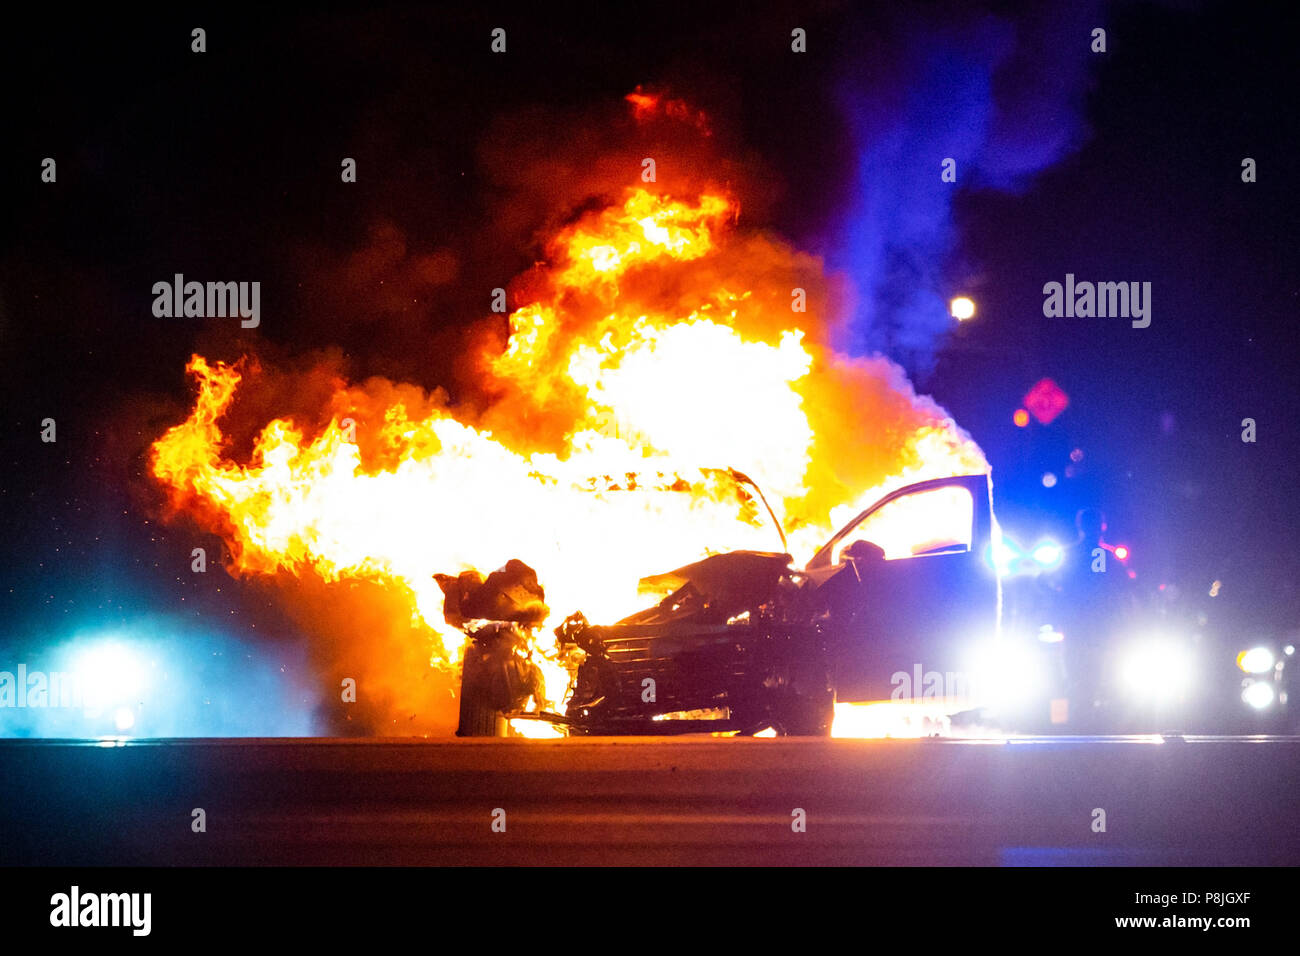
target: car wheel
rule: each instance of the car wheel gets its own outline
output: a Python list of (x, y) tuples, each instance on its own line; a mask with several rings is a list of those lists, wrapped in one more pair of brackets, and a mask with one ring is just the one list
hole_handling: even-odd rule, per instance
[(493, 690), (493, 656), (484, 654), (472, 645), (466, 650), (461, 679), (458, 727), (455, 735), (461, 737), (490, 737), (501, 736), (503, 720), (501, 712), (496, 705)]
[(809, 697), (794, 697), (781, 710), (779, 722), (782, 725), (778, 730), (787, 736), (805, 736), (824, 737), (829, 736), (834, 715), (833, 694), (828, 693)]

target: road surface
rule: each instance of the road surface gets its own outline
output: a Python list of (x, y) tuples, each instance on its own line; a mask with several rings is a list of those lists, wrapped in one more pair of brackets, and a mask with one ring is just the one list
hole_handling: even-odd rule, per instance
[[(1001, 865), (1300, 864), (1300, 738), (1069, 738), (1002, 741), (908, 740), (721, 739), (697, 738), (522, 740), (250, 740), (103, 742), (0, 741), (0, 774), (6, 788), (0, 816), (0, 864), (92, 865), (309, 864), (317, 865), (768, 864)], [(205, 832), (194, 832), (200, 809)]]

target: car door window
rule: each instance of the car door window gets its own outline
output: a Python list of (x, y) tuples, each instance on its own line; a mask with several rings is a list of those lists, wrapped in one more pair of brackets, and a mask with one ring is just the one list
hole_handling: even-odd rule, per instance
[(932, 554), (970, 551), (973, 536), (974, 504), (970, 491), (960, 486), (946, 486), (917, 492), (893, 499), (868, 514), (833, 546), (831, 557), (832, 564), (840, 564), (844, 554), (855, 542), (866, 541), (884, 549), (886, 561)]

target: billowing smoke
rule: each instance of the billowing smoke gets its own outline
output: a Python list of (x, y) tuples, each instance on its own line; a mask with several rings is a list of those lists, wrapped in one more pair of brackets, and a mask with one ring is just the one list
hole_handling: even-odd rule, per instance
[[(947, 303), (945, 272), (958, 241), (953, 205), (963, 190), (1023, 190), (1041, 172), (1075, 151), (1087, 136), (1082, 111), (1095, 56), (1090, 50), (1091, 30), (1102, 25), (1096, 4), (1040, 5), (1015, 18), (950, 6), (931, 7), (929, 17), (919, 18), (915, 7), (895, 7), (882, 24), (861, 38), (856, 68), (842, 81), (839, 98), (857, 147), (855, 193), (848, 202), (830, 263), (852, 277), (857, 296), (843, 346), (858, 354), (880, 350), (922, 374), (930, 368), (939, 338), (952, 326)], [(955, 183), (942, 180), (944, 161), (951, 160)]]

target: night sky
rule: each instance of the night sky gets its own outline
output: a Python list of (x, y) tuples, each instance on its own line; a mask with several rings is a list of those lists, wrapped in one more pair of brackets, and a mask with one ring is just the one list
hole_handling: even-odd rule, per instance
[[(718, 141), (749, 180), (745, 219), (818, 254), (865, 289), (865, 316), (845, 327), (845, 347), (889, 354), (981, 444), (994, 468), (996, 503), (1004, 525), (1067, 532), (1077, 507), (1101, 506), (1144, 579), (1200, 595), (1222, 579), (1219, 627), (1277, 635), (1300, 626), (1298, 398), (1295, 41), (1268, 13), (1237, 4), (1070, 5), (1069, 18), (1025, 4), (929, 5), (907, 14), (865, 11), (850, 3), (709, 5), (657, 3), (620, 12), (605, 4), (368, 12), (28, 13), (5, 30), (4, 226), (0, 246), (0, 499), (6, 517), (0, 547), (0, 668), (82, 631), (141, 626), (200, 650), (216, 676), (286, 674), (262, 686), (267, 714), (194, 724), (211, 732), (290, 731), (311, 693), (294, 683), (304, 635), (267, 583), (189, 573), (191, 547), (221, 552), (217, 538), (160, 521), (159, 494), (143, 476), (148, 444), (185, 415), (192, 397), (183, 368), (192, 351), (233, 359), (246, 350), (287, 365), (327, 358), (354, 381), (373, 375), (455, 391), (456, 357), (490, 290), (526, 270), (539, 256), (538, 236), (576, 203), (582, 160), (638, 83), (664, 87), (710, 113)], [(192, 278), (261, 280), (263, 326), (243, 331), (237, 321), (153, 317), (151, 286), (180, 272)], [(1071, 274), (1090, 280), (1152, 283), (1152, 326), (1134, 330), (1124, 318), (1044, 318), (1042, 286)], [(888, 181), (894, 218), (859, 200), (873, 130), (902, 130), (896, 168), (921, 172)], [(1050, 426), (1015, 427), (1011, 418), (1026, 390), (1047, 375), (1070, 396), (1070, 408)], [(939, 300), (969, 292), (980, 314), (963, 327), (896, 292), (911, 285)], [(882, 276), (862, 250), (869, 231), (891, 238), (899, 275)], [(940, 160), (960, 155), (958, 183), (935, 197)], [(549, 163), (550, 191), (516, 170)], [(341, 157), (357, 158), (358, 183), (339, 183)], [(508, 54), (490, 53), (489, 31), (507, 28)], [(1088, 51), (1091, 27), (1107, 29), (1107, 53)], [(793, 26), (808, 30), (808, 53), (789, 52)], [(208, 53), (190, 52), (192, 27), (207, 29)], [(57, 184), (41, 183), (40, 161), (57, 158)], [(985, 120), (993, 132), (971, 145), (962, 132)], [(57, 420), (57, 443), (40, 442), (40, 421)], [(1079, 475), (1063, 478), (1073, 448), (1084, 452)], [(1258, 182), (1242, 183), (1242, 158), (1256, 159)], [(1240, 440), (1245, 417), (1257, 421), (1258, 442)]]

